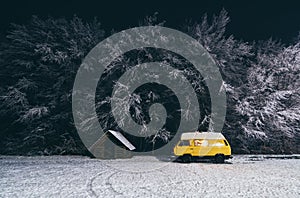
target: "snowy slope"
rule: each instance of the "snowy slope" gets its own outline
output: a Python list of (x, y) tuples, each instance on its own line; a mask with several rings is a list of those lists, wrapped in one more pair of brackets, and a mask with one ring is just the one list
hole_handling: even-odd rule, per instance
[(298, 159), (266, 159), (262, 156), (257, 157), (245, 156), (237, 156), (226, 164), (200, 163), (185, 164), (159, 161), (155, 158), (151, 157), (135, 157), (131, 159), (109, 160), (103, 160), (91, 159), (83, 157), (63, 156), (41, 157), (14, 157), (2, 156), (0, 159), (0, 197), (112, 197), (217, 197), (251, 197), (300, 197), (300, 161), (298, 155)]

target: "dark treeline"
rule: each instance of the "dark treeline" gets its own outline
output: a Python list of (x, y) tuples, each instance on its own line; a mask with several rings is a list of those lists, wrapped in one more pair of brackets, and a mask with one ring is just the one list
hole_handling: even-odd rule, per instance
[[(88, 155), (88, 151), (81, 142), (74, 125), (72, 114), (72, 89), (77, 70), (86, 55), (93, 47), (107, 36), (97, 20), (86, 22), (75, 16), (71, 20), (50, 18), (44, 20), (34, 16), (28, 24), (20, 25), (12, 25), (0, 47), (0, 78), (1, 82), (0, 91), (0, 154), (42, 155), (61, 154), (73, 154)], [(192, 21), (184, 25), (180, 30), (198, 40), (211, 55), (219, 67), (222, 74), (227, 95), (227, 115), (223, 132), (231, 144), (234, 153), (299, 153), (300, 112), (300, 36), (295, 38), (295, 42), (287, 45), (272, 39), (250, 43), (235, 39), (233, 35), (227, 35), (225, 31), (229, 18), (226, 11), (222, 10), (218, 15), (214, 16), (210, 20), (204, 15), (201, 21)], [(165, 25), (154, 16), (147, 17), (138, 25)], [(168, 133), (157, 134), (158, 139), (168, 140)]]

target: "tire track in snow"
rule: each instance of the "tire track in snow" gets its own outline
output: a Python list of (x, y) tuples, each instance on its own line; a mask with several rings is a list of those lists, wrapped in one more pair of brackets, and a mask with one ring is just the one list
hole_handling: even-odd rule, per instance
[[(110, 181), (111, 178), (118, 173), (120, 172), (118, 171), (107, 170), (105, 171), (100, 172), (91, 178), (87, 181), (87, 192), (89, 197), (100, 197), (104, 194), (117, 195), (121, 195), (121, 193), (120, 193), (114, 189), (111, 182)], [(99, 183), (98, 186), (99, 184), (97, 191), (95, 188), (95, 180), (100, 178), (103, 182)], [(107, 174), (109, 175), (106, 175)], [(98, 192), (99, 191), (101, 192)]]
[(122, 193), (118, 192), (113, 186), (113, 185), (110, 181), (111, 178), (115, 175), (121, 172), (119, 171), (115, 171), (115, 172), (108, 176), (105, 180), (106, 180), (105, 183), (105, 184), (109, 186), (110, 191), (113, 191), (115, 195), (119, 194), (117, 195), (122, 195)]
[(90, 198), (91, 197), (97, 197), (97, 195), (95, 191), (93, 189), (93, 183), (96, 178), (110, 171), (103, 171), (99, 173), (94, 176), (87, 181), (87, 192)]

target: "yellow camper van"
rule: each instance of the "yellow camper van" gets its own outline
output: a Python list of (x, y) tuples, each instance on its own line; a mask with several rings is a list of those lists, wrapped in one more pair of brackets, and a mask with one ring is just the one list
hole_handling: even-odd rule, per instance
[(182, 133), (180, 140), (174, 148), (174, 153), (178, 160), (187, 163), (198, 158), (212, 159), (217, 163), (224, 163), (224, 160), (231, 158), (231, 148), (228, 142), (222, 134), (223, 133), (211, 132), (190, 132), (186, 133)]

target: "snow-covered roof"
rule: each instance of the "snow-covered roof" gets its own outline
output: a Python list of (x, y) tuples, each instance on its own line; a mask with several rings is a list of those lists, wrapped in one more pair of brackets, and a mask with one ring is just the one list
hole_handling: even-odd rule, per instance
[(116, 131), (111, 130), (107, 130), (113, 135), (121, 142), (130, 150), (132, 150), (136, 149), (121, 133)]
[(181, 136), (181, 140), (200, 139), (225, 139), (223, 135), (221, 134), (223, 133), (217, 132), (188, 132), (186, 133), (182, 133)]

